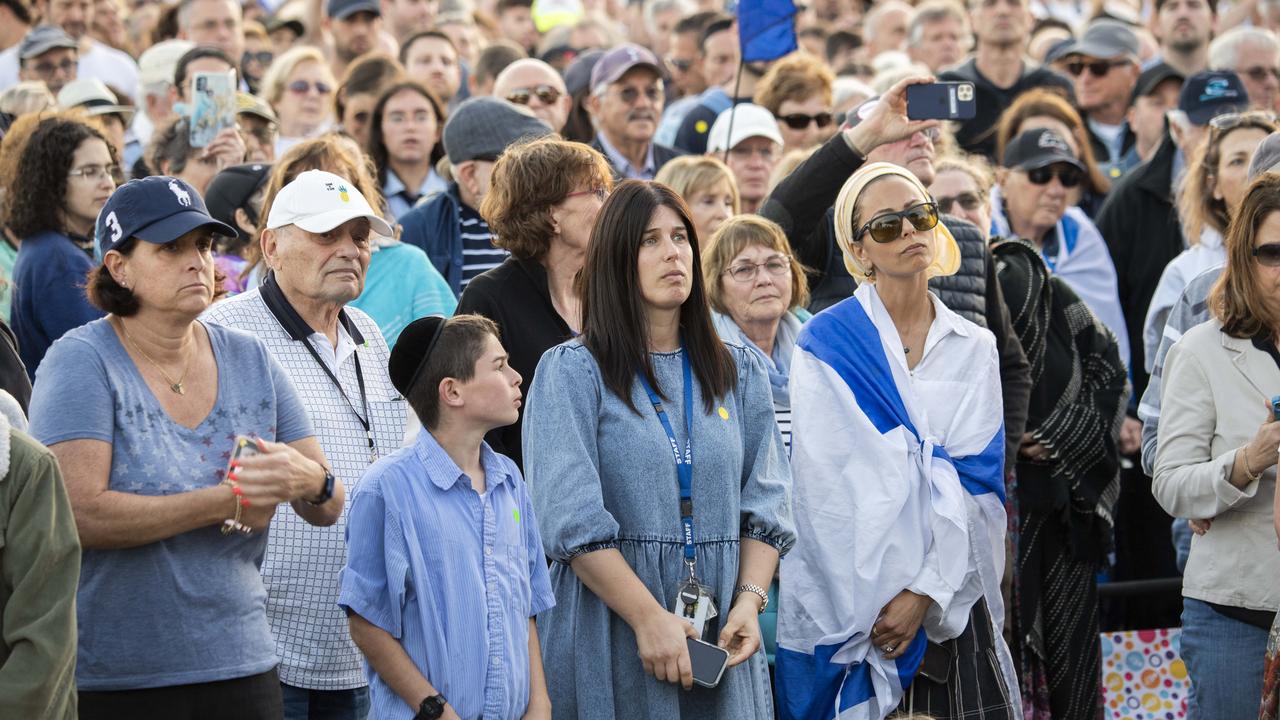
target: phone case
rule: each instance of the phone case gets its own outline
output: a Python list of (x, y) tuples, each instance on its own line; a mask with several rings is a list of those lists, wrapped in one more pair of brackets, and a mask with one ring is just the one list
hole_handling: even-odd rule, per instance
[(906, 92), (908, 118), (915, 120), (965, 120), (973, 118), (976, 113), (976, 103), (973, 83), (967, 82), (943, 82), (908, 86)]
[(726, 668), (729, 655), (728, 651), (715, 645), (691, 638), (686, 638), (688, 650), (692, 667), (694, 683), (702, 687), (715, 688), (721, 680)]
[(189, 139), (189, 144), (193, 147), (207, 147), (223, 129), (236, 126), (236, 91), (233, 73), (227, 73), (196, 73), (193, 78), (193, 92)]

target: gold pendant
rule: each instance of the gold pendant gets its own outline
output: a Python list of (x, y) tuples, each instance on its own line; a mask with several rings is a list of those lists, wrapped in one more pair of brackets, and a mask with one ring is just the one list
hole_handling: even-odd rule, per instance
[(170, 384), (170, 390), (179, 395), (185, 395), (185, 391), (181, 382)]

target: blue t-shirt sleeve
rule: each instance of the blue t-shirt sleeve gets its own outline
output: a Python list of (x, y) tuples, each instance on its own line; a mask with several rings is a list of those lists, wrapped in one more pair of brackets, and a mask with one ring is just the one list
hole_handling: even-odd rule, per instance
[(340, 575), (338, 605), (354, 613), (398, 639), (402, 636), (402, 622), (409, 563), (399, 519), (387, 513), (387, 505), (379, 487), (367, 477), (352, 500), (347, 519), (347, 562)]
[(315, 435), (314, 427), (292, 382), (276, 358), (263, 348), (262, 350), (269, 367), (269, 374), (276, 399), (276, 441), (286, 444)]
[(111, 443), (115, 435), (115, 396), (101, 354), (92, 345), (78, 338), (66, 338), (55, 343), (47, 353), (38, 370), (30, 406), (30, 435), (46, 446), (77, 439), (91, 439)]

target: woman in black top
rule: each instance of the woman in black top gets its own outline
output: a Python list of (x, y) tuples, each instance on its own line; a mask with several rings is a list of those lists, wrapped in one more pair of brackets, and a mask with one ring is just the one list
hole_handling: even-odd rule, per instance
[[(548, 137), (509, 148), (493, 167), (490, 189), (479, 208), (494, 235), (493, 244), (512, 253), (503, 264), (476, 277), (466, 286), (456, 312), (480, 314), (497, 322), (512, 366), (523, 376), (526, 397), (532, 388), (536, 366), (544, 351), (576, 335), (581, 329), (581, 306), (575, 280), (584, 264), (588, 242), (596, 217), (612, 186), (612, 176), (605, 157), (587, 145)], [(521, 436), (522, 418), (514, 424), (494, 431), (486, 439), (490, 445), (522, 466)]]

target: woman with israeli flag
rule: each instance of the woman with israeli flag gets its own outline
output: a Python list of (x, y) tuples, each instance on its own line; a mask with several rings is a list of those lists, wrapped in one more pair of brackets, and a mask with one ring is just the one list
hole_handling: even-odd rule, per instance
[(927, 288), (928, 278), (956, 272), (961, 254), (926, 190), (909, 171), (886, 162), (863, 165), (844, 185), (835, 204), (836, 233), (846, 267), (860, 285), (854, 296), (813, 317), (799, 336), (791, 370), (793, 507), (799, 540), (781, 570), (777, 667), (782, 717), (809, 720), (881, 720), (898, 709), (945, 718), (1022, 718), (1012, 661), (1000, 631), (1004, 614), (999, 585), (1003, 569), (1005, 531), (1002, 412), (998, 360), (993, 336), (947, 309)]

